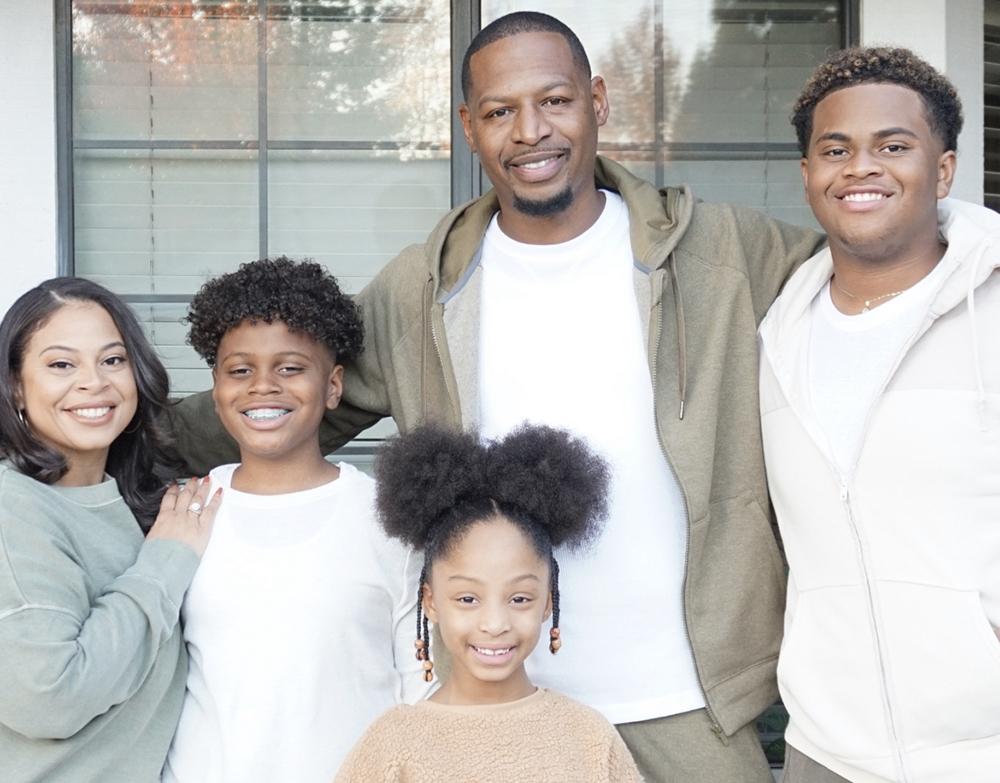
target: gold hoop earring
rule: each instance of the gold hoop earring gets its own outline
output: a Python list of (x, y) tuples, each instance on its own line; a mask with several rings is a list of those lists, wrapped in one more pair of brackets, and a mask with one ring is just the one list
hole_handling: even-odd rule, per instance
[(27, 423), (26, 418), (24, 414), (24, 409), (17, 409), (17, 416), (22, 426), (27, 427)]

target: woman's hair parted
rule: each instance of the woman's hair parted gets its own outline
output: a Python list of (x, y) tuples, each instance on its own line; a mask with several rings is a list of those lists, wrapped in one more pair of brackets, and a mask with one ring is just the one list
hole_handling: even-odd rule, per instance
[[(377, 507), (381, 523), (387, 534), (425, 552), (425, 564), (419, 583), (425, 584), (435, 561), (457, 546), (472, 524), (500, 516), (517, 526), (532, 544), (540, 558), (550, 563), (553, 610), (550, 650), (559, 649), (559, 612), (558, 565), (551, 551), (555, 545), (578, 549), (597, 538), (607, 509), (609, 470), (606, 463), (589, 449), (583, 441), (562, 430), (544, 426), (524, 425), (502, 438), (482, 444), (474, 433), (450, 431), (434, 427), (421, 427), (386, 444), (376, 457)], [(421, 619), (418, 601), (417, 650), (428, 668), (429, 637), (426, 618)]]
[(204, 284), (192, 300), (186, 321), (190, 324), (188, 341), (209, 366), (215, 367), (219, 345), (225, 333), (244, 322), (257, 323), (283, 322), (289, 329), (305, 334), (327, 347), (338, 363), (349, 361), (361, 353), (364, 333), (360, 316), (352, 299), (341, 290), (335, 278), (320, 264), (309, 261), (296, 261), (284, 256), (243, 263), (237, 271), (217, 277)]
[(167, 437), (161, 425), (168, 403), (169, 382), (167, 373), (147, 339), (135, 315), (123, 301), (102, 286), (82, 278), (60, 277), (45, 281), (21, 296), (9, 309), (0, 324), (0, 453), (20, 472), (43, 483), (52, 484), (64, 476), (69, 467), (64, 456), (37, 438), (30, 427), (19, 415), (18, 395), (24, 352), (32, 336), (63, 306), (73, 303), (94, 303), (106, 311), (121, 334), (138, 392), (138, 405), (134, 420), (111, 444), (105, 469), (116, 481), (123, 498), (144, 528), (148, 528), (156, 517), (163, 492), (176, 467), (164, 454)]

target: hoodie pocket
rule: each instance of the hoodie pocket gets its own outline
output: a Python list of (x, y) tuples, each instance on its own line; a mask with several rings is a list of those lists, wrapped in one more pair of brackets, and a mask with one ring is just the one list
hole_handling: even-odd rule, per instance
[(798, 731), (815, 746), (841, 759), (859, 761), (887, 757), (892, 751), (876, 647), (865, 588), (861, 585), (820, 588), (799, 592), (781, 649), (778, 666), (778, 680), (782, 698)]
[(890, 698), (896, 706), (898, 731), (904, 747), (909, 750), (945, 745), (954, 742), (1000, 734), (1000, 644), (985, 615), (978, 592), (899, 582), (881, 582), (878, 587), (891, 688)]

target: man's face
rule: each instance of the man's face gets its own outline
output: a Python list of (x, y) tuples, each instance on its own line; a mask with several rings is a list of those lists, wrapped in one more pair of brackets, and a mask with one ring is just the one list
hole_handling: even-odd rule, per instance
[(468, 102), (459, 109), (467, 141), (480, 160), (499, 197), (504, 225), (558, 217), (561, 223), (583, 220), (580, 231), (587, 229), (586, 213), (596, 195), (594, 176), (598, 129), (608, 118), (608, 103), (604, 82), (599, 76), (590, 80), (574, 60), (568, 44), (562, 36), (553, 33), (531, 32), (514, 35), (492, 43), (473, 55), (470, 61), (471, 86)]
[(926, 252), (926, 246), (937, 242), (937, 200), (948, 195), (955, 168), (955, 152), (945, 152), (943, 142), (930, 128), (923, 101), (917, 92), (897, 84), (865, 84), (832, 92), (816, 105), (807, 157), (802, 159), (801, 167), (807, 198), (816, 218), (828, 234), (832, 251), (872, 263), (904, 260), (907, 256)]

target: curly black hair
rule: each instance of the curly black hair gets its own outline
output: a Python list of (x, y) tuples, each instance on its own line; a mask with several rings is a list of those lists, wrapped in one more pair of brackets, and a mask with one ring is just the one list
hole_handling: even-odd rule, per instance
[(425, 552), (427, 564), (447, 553), (471, 524), (498, 515), (508, 518), (528, 533), (540, 556), (547, 557), (553, 546), (580, 547), (597, 537), (607, 506), (608, 466), (581, 441), (560, 429), (526, 424), (498, 440), (481, 444), (476, 434), (425, 426), (391, 440), (378, 453), (375, 463), (378, 517), (387, 534)]
[(925, 106), (929, 126), (944, 144), (945, 151), (955, 151), (963, 121), (961, 103), (955, 88), (947, 78), (908, 49), (883, 47), (855, 47), (835, 52), (813, 72), (793, 107), (791, 122), (795, 128), (801, 153), (807, 155), (816, 105), (831, 92), (848, 87), (872, 83), (895, 84), (912, 89), (919, 94)]
[[(425, 585), (434, 562), (458, 544), (473, 524), (501, 516), (518, 527), (530, 540), (540, 558), (550, 563), (550, 588), (552, 596), (552, 628), (550, 632), (550, 651), (554, 653), (561, 647), (559, 624), (559, 566), (551, 551), (555, 545), (578, 549), (598, 537), (607, 508), (609, 473), (608, 465), (582, 442), (566, 432), (545, 426), (525, 425), (503, 438), (483, 444), (474, 433), (453, 432), (426, 425), (387, 443), (377, 455), (375, 465), (379, 519), (387, 534), (423, 551), (426, 557), (419, 585)], [(427, 679), (431, 680), (430, 642), (427, 621), (418, 602), (416, 656), (423, 661)]]
[(291, 329), (305, 334), (326, 346), (338, 363), (343, 363), (360, 355), (363, 344), (363, 327), (359, 313), (352, 299), (341, 290), (335, 278), (320, 264), (307, 260), (298, 262), (284, 256), (243, 263), (237, 271), (217, 277), (204, 284), (192, 300), (186, 320), (190, 325), (188, 342), (210, 366), (215, 366), (219, 344), (226, 333), (246, 321), (270, 323), (280, 320)]

